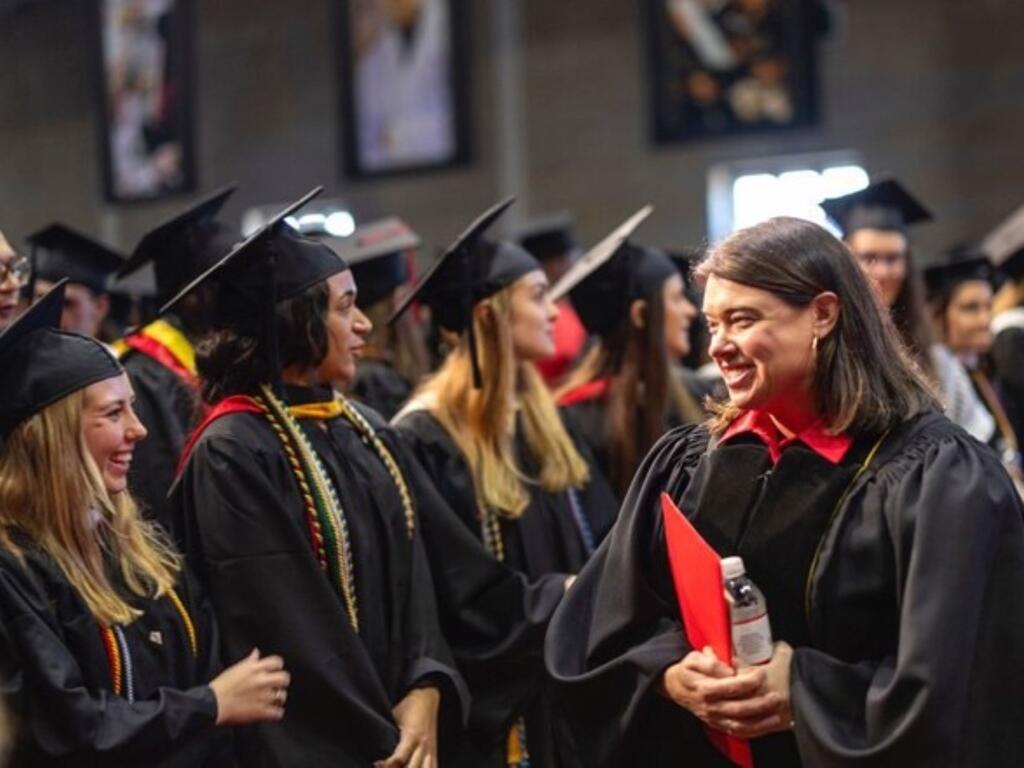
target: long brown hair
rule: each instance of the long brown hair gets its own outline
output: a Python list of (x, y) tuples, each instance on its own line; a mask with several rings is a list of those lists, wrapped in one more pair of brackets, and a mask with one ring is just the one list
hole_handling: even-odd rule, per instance
[[(529, 503), (529, 485), (537, 484), (551, 493), (582, 487), (589, 481), (589, 467), (579, 454), (565, 428), (551, 395), (531, 363), (515, 361), (509, 324), (512, 285), (484, 300), (489, 311), (473, 314), (483, 386), (475, 390), (466, 332), (452, 340), (453, 348), (438, 372), (424, 382), (411, 400), (412, 408), (421, 403), (439, 421), (453, 439), (469, 465), (479, 503), (503, 517), (518, 518)], [(520, 467), (515, 446), (517, 405), (526, 446), (541, 468), (539, 478), (529, 478)]]
[(933, 381), (938, 381), (930, 353), (933, 337), (927, 315), (923, 283), (920, 272), (916, 269), (912, 251), (908, 248), (904, 255), (906, 266), (906, 275), (899, 292), (889, 311), (891, 318), (904, 346), (922, 371)]
[(391, 365), (395, 371), (414, 386), (429, 372), (429, 357), (422, 332), (412, 312), (403, 313), (392, 323), (388, 322), (395, 308), (395, 294), (393, 293), (362, 310), (372, 323), (373, 329), (367, 339), (364, 359), (385, 361)]
[[(139, 598), (150, 599), (164, 595), (173, 588), (181, 568), (181, 559), (154, 524), (142, 520), (128, 490), (112, 495), (107, 492), (99, 468), (87, 450), (80, 430), (86, 394), (84, 388), (45, 408), (18, 426), (5, 440), (0, 456), (0, 546), (21, 558), (23, 553), (15, 541), (19, 534), (50, 556), (99, 622), (105, 624), (130, 623), (143, 612), (132, 606), (120, 587)], [(117, 570), (116, 586), (110, 568)]]
[(604, 434), (609, 448), (610, 482), (620, 496), (624, 495), (641, 459), (665, 431), (668, 418), (672, 412), (686, 423), (698, 423), (705, 414), (672, 371), (664, 338), (664, 299), (660, 289), (643, 299), (646, 305), (644, 323), (638, 327), (628, 315), (607, 335), (594, 344), (556, 393), (556, 399), (589, 382), (611, 377), (611, 384), (608, 392)]
[[(814, 389), (816, 407), (834, 433), (878, 433), (921, 412), (941, 407), (930, 382), (907, 350), (887, 313), (881, 310), (861, 270), (847, 248), (823, 228), (798, 218), (778, 217), (734, 233), (712, 249), (693, 274), (703, 283), (711, 275), (765, 291), (792, 306), (805, 307), (822, 292), (834, 292), (840, 299), (840, 313), (834, 330), (819, 341)], [(715, 404), (711, 427), (714, 432), (721, 432), (741, 411), (729, 402)]]

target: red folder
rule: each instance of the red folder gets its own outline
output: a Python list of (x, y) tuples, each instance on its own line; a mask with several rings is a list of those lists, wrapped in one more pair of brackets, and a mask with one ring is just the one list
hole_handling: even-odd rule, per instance
[[(720, 556), (702, 537), (677, 507), (668, 495), (662, 492), (661, 501), (667, 551), (688, 644), (697, 651), (710, 646), (719, 660), (732, 665), (731, 628), (727, 604), (724, 598)], [(705, 726), (705, 731), (712, 744), (735, 764), (744, 768), (754, 767), (749, 742)]]

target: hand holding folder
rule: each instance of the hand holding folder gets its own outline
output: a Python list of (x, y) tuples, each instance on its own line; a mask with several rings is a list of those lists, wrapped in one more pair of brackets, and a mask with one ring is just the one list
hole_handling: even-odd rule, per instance
[[(710, 646), (720, 661), (732, 666), (731, 626), (728, 607), (724, 598), (720, 556), (700, 535), (667, 494), (663, 493), (661, 499), (665, 535), (668, 557), (688, 643), (697, 651)], [(749, 742), (705, 726), (705, 731), (713, 744), (734, 763), (745, 768), (752, 768), (753, 762)]]

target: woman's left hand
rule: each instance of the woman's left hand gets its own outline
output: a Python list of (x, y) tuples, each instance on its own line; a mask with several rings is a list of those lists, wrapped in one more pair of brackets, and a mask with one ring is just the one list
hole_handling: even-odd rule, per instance
[(393, 709), (393, 715), (399, 727), (400, 735), (399, 743), (392, 755), (385, 759), (374, 763), (374, 768), (438, 768), (437, 749), (437, 722), (440, 699), (440, 691), (434, 687), (412, 689)]
[[(735, 708), (739, 713), (749, 709), (743, 700), (719, 704), (715, 726), (731, 735), (745, 739), (751, 739), (772, 733), (792, 729), (792, 715), (790, 693), (790, 669), (793, 652), (792, 647), (784, 642), (776, 642), (771, 660), (764, 666), (765, 680), (763, 687), (749, 698), (759, 699), (761, 703), (758, 714), (752, 717), (730, 716), (730, 708)], [(765, 707), (766, 702), (771, 706)]]

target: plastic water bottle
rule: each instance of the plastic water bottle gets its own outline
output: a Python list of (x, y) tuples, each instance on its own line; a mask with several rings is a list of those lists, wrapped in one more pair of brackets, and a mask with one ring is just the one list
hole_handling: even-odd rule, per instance
[(757, 586), (746, 575), (742, 557), (728, 557), (721, 560), (725, 594), (730, 610), (734, 664), (747, 666), (767, 663), (773, 655), (772, 637), (766, 600)]

